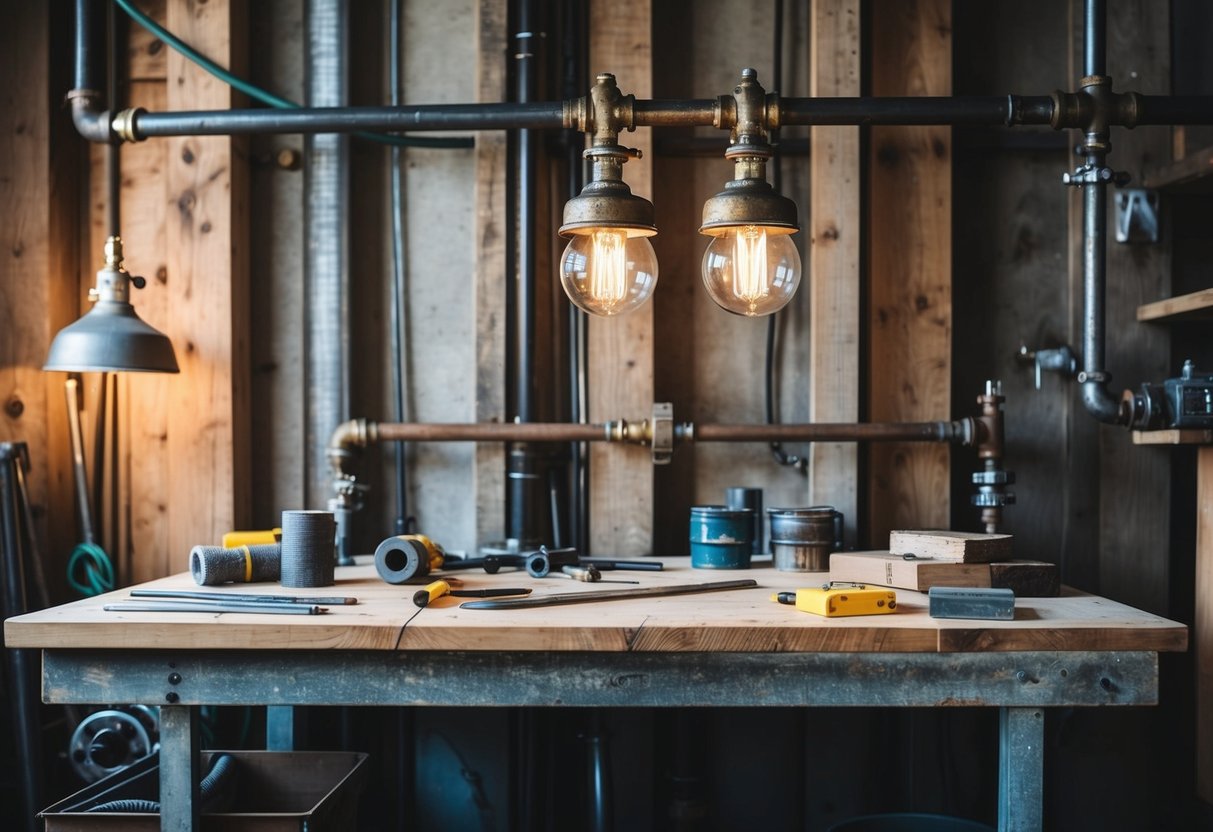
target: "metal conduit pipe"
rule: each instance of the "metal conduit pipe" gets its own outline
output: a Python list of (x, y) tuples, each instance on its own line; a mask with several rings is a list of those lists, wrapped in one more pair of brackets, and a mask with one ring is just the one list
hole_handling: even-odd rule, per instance
[[(1091, 415), (1101, 422), (1109, 424), (1128, 424), (1130, 412), (1107, 390), (1111, 376), (1105, 369), (1105, 316), (1107, 219), (1106, 208), (1107, 186), (1115, 174), (1104, 165), (1110, 144), (1110, 130), (1105, 108), (1095, 106), (1091, 121), (1087, 124), (1082, 145), (1086, 174), (1082, 180), (1083, 200), (1083, 298), (1082, 369), (1078, 376), (1083, 404)], [(1097, 105), (1111, 96), (1111, 80), (1106, 77), (1106, 13), (1103, 0), (1085, 0), (1084, 9), (1083, 90)]]
[[(652, 427), (648, 420), (630, 422), (621, 419), (600, 423), (390, 423), (356, 419), (340, 424), (330, 438), (328, 449), (330, 464), (344, 472), (346, 463), (360, 449), (379, 442), (413, 441), (420, 442), (618, 442), (647, 445), (652, 440)], [(814, 442), (946, 442), (969, 445), (983, 441), (984, 429), (972, 417), (957, 420), (898, 423), (709, 424), (679, 423), (674, 424), (674, 439), (685, 442), (766, 442), (774, 440)]]
[[(305, 320), (304, 365), (306, 482), (305, 505), (321, 508), (332, 491), (325, 442), (334, 425), (350, 417), (349, 356), (349, 265), (348, 261), (349, 137), (335, 133), (311, 136), (305, 143), (304, 183), (306, 256), (304, 264)], [(308, 0), (305, 13), (308, 50), (306, 97), (312, 105), (340, 106), (347, 102), (348, 24), (345, 4), (339, 0)]]
[[(510, 129), (588, 129), (585, 98), (558, 102), (414, 105), (402, 107), (309, 107), (287, 110), (266, 109), (154, 112), (132, 107), (113, 116), (112, 128), (124, 141), (140, 141), (155, 137), (198, 135), (349, 133), (366, 131), (409, 132)], [(795, 98), (773, 99), (768, 105), (767, 124), (771, 129), (796, 125), (980, 125), (1000, 126), (1049, 125), (1055, 128), (1082, 128), (1091, 118), (1091, 102), (1082, 93), (1055, 93), (1050, 96), (1024, 96)], [(1213, 124), (1213, 96), (1149, 96), (1127, 91), (1111, 95), (1106, 104), (1110, 125), (1132, 127), (1141, 124)], [(736, 118), (725, 102), (706, 100), (662, 101), (631, 101), (622, 124), (627, 128), (712, 126), (730, 130)], [(78, 129), (88, 139), (102, 142), (109, 133), (108, 114), (95, 110), (99, 97), (81, 89), (73, 91)]]
[(75, 56), (74, 89), (68, 93), (74, 127), (81, 136), (93, 142), (108, 142), (111, 138), (110, 122), (111, 112), (102, 109), (102, 93), (97, 80), (93, 18), (92, 3), (88, 0), (77, 0), (75, 7)]

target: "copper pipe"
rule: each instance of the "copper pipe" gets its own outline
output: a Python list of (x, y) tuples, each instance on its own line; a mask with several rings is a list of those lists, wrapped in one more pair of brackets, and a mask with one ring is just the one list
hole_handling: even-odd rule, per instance
[(708, 424), (688, 427), (693, 431), (693, 439), (697, 442), (760, 442), (779, 441), (866, 442), (870, 441), (933, 442), (948, 442), (971, 443), (974, 431), (973, 420), (968, 418), (962, 420), (913, 423), (878, 423), (762, 424), (746, 424), (738, 425)]

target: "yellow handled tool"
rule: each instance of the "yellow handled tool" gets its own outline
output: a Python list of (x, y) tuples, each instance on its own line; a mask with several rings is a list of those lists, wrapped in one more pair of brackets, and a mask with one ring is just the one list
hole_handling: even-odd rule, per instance
[(896, 608), (896, 593), (885, 588), (871, 587), (861, 583), (833, 582), (822, 586), (772, 594), (771, 600), (782, 604), (795, 605), (798, 610), (828, 617), (883, 614), (894, 612)]

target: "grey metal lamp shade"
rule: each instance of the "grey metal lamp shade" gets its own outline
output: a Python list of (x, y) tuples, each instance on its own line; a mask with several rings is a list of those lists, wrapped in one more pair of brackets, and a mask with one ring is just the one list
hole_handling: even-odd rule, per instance
[(171, 342), (166, 336), (142, 320), (128, 301), (100, 300), (80, 319), (60, 331), (52, 342), (44, 370), (78, 372), (124, 371), (178, 373), (179, 369)]

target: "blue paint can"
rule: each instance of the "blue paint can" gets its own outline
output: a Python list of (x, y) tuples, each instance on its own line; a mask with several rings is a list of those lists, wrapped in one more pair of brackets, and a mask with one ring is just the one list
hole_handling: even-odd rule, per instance
[(753, 527), (755, 522), (754, 512), (746, 508), (739, 509), (716, 505), (692, 507), (690, 518), (690, 539), (691, 565), (695, 568), (728, 569), (749, 569), (752, 552)]

